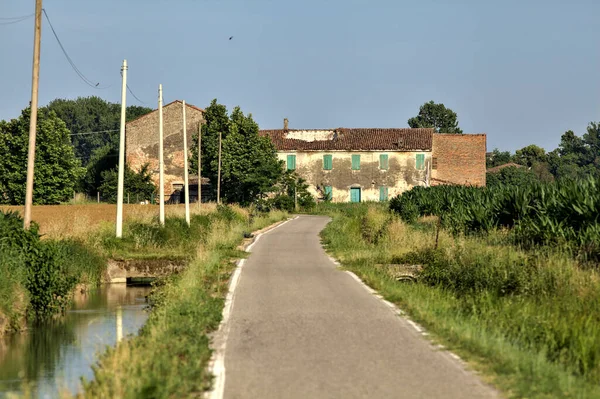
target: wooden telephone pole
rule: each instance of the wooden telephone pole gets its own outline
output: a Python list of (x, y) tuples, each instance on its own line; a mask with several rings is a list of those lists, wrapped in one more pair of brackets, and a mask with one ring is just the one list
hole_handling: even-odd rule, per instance
[(36, 0), (35, 15), (34, 42), (33, 67), (32, 74), (32, 84), (31, 105), (30, 122), (28, 156), (25, 205), (24, 216), (24, 228), (29, 229), (31, 221), (31, 213), (33, 194), (35, 155), (37, 118), (40, 59), (41, 28), (42, 12), (42, 0)]

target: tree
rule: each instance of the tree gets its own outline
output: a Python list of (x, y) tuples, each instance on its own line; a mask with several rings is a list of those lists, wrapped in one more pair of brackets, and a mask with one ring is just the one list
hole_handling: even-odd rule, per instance
[[(90, 97), (79, 97), (75, 100), (63, 99), (55, 99), (48, 104), (46, 108), (55, 112), (66, 124), (72, 135), (72, 141), (77, 156), (85, 167), (95, 151), (109, 143), (118, 143), (120, 125), (121, 105), (117, 103), (111, 103), (95, 96)], [(127, 122), (153, 110), (148, 107), (129, 106), (126, 111)]]
[[(215, 98), (209, 106), (205, 108), (204, 117), (206, 123), (202, 125), (201, 133), (202, 135), (202, 176), (209, 178), (212, 183), (212, 188), (216, 194), (216, 187), (218, 164), (219, 132), (222, 134), (222, 139), (225, 140), (229, 132), (229, 118), (227, 109), (224, 105), (218, 104)], [(197, 156), (190, 156), (190, 173), (196, 174), (198, 169)], [(196, 132), (193, 136), (192, 144), (190, 148), (191, 154), (198, 154), (198, 136)]]
[(516, 163), (529, 167), (531, 167), (536, 164), (546, 162), (547, 158), (546, 153), (544, 149), (536, 145), (531, 144), (521, 149), (516, 151), (515, 154), (514, 159)]
[[(35, 163), (34, 185), (33, 200), (34, 204), (56, 204), (69, 200), (73, 196), (75, 184), (85, 172), (75, 155), (69, 137), (69, 132), (64, 122), (52, 111), (43, 108), (38, 111)], [(0, 121), (0, 182), (0, 203), (19, 205), (24, 204), (26, 180), (30, 115), (30, 107), (22, 111), (20, 117), (9, 122)]]
[(418, 115), (408, 120), (408, 125), (412, 128), (434, 128), (436, 133), (448, 133), (463, 134), (462, 130), (458, 127), (457, 114), (450, 109), (445, 107), (443, 103), (437, 104), (432, 101), (430, 101), (421, 106)]
[[(222, 158), (221, 189), (222, 197), (225, 201), (248, 204), (272, 191), (283, 171), (282, 162), (278, 160), (276, 150), (269, 138), (259, 136), (259, 127), (250, 114), (246, 115), (237, 106), (229, 116), (225, 106), (219, 104), (215, 98), (205, 110), (204, 117), (206, 122), (202, 127), (202, 176), (210, 179), (212, 187), (216, 189), (218, 166), (218, 159), (219, 133), (222, 133)], [(197, 157), (191, 156), (190, 172), (194, 174), (197, 170)], [(196, 133), (190, 150), (192, 154), (197, 154), (197, 135)]]
[(486, 187), (495, 187), (505, 185), (527, 187), (538, 182), (538, 179), (533, 171), (530, 170), (524, 167), (509, 166), (511, 167), (506, 167), (495, 173), (487, 173), (486, 178)]
[(564, 133), (558, 148), (548, 154), (548, 162), (550, 170), (555, 177), (559, 179), (574, 179), (585, 178), (589, 176), (600, 177), (600, 124), (592, 122), (588, 125), (587, 132), (581, 137), (576, 136), (574, 132), (570, 130)]
[[(96, 96), (80, 97), (74, 100), (62, 99), (55, 99), (48, 104), (46, 108), (55, 112), (66, 124), (71, 133), (71, 139), (76, 155), (87, 169), (85, 174), (78, 183), (76, 189), (80, 191), (84, 191), (91, 195), (95, 195), (102, 181), (102, 172), (117, 167), (121, 108), (120, 104), (108, 102)], [(153, 110), (149, 108), (137, 106), (128, 106), (126, 112), (126, 120), (130, 121)]]
[(229, 202), (234, 202), (246, 205), (263, 196), (274, 189), (275, 185), (283, 172), (282, 162), (278, 160), (276, 150), (270, 139), (266, 137), (260, 137), (258, 124), (254, 121), (251, 114), (245, 116), (239, 107), (236, 107), (231, 114), (229, 126), (229, 132), (223, 141), (222, 168), (222, 194), (224, 199)]
[[(140, 200), (149, 200), (156, 189), (151, 177), (148, 164), (142, 166), (139, 172), (135, 172), (126, 166), (124, 173), (124, 193)], [(102, 183), (99, 188), (99, 191), (106, 202), (116, 203), (117, 199), (118, 181), (118, 173), (117, 169), (112, 169), (107, 171), (102, 172)]]
[(501, 165), (511, 162), (513, 157), (509, 151), (501, 151), (496, 147), (492, 152), (486, 159), (486, 168), (490, 168)]

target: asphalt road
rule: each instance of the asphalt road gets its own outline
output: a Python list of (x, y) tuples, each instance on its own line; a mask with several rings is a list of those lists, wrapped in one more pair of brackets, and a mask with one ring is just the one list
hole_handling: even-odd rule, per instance
[(349, 274), (338, 269), (322, 249), (318, 234), (329, 221), (326, 217), (302, 216), (262, 236), (253, 248), (243, 268), (235, 291), (224, 352), (224, 398), (458, 398), (494, 398), (498, 395), (447, 353), (436, 349), (404, 319), (368, 291)]

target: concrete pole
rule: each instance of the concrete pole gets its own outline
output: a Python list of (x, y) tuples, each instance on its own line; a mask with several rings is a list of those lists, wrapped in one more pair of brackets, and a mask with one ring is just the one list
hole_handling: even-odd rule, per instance
[(26, 193), (24, 215), (24, 229), (29, 229), (31, 221), (31, 215), (33, 194), (35, 155), (38, 100), (39, 77), (40, 61), (41, 28), (42, 10), (42, 0), (36, 0), (35, 13), (34, 42), (33, 64), (32, 71), (32, 80), (31, 105), (29, 135), (28, 156), (26, 184)]
[(218, 170), (217, 191), (217, 204), (221, 204), (220, 197), (221, 175), (221, 162), (222, 142), (222, 134), (223, 133), (219, 132), (219, 143), (218, 164)]
[(201, 206), (201, 128), (202, 124), (203, 123), (199, 122), (198, 133), (198, 207), (200, 210)]
[(183, 111), (182, 115), (183, 119), (183, 136), (184, 158), (184, 185), (185, 211), (185, 215), (186, 223), (190, 226), (190, 217), (189, 194), (189, 184), (188, 161), (187, 133), (186, 108), (186, 104), (183, 100)]
[(127, 61), (123, 59), (122, 72), (122, 82), (121, 105), (120, 134), (119, 149), (118, 180), (117, 203), (116, 230), (116, 238), (122, 238), (123, 210), (124, 175), (125, 161), (125, 134), (126, 112), (126, 99), (127, 77)]
[(158, 101), (159, 115), (159, 218), (160, 224), (164, 226), (165, 220), (164, 188), (164, 166), (163, 143), (163, 104), (162, 83), (159, 86), (159, 97)]

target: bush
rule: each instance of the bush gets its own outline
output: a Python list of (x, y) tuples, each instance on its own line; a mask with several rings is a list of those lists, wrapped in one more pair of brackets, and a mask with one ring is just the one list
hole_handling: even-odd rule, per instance
[(12, 290), (0, 295), (13, 296), (19, 291), (19, 285), (27, 289), (29, 300), (29, 307), (35, 319), (43, 319), (51, 316), (65, 309), (70, 300), (70, 294), (85, 268), (90, 269), (90, 265), (95, 264), (97, 269), (100, 259), (94, 257), (79, 244), (73, 241), (56, 242), (52, 241), (41, 241), (38, 232), (38, 226), (33, 222), (29, 230), (23, 229), (23, 220), (17, 213), (11, 212), (5, 213), (0, 211), (0, 259), (10, 259), (10, 263), (3, 260), (3, 267), (9, 274), (8, 280), (13, 280)]

